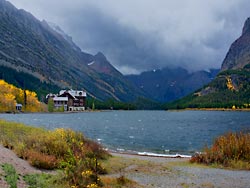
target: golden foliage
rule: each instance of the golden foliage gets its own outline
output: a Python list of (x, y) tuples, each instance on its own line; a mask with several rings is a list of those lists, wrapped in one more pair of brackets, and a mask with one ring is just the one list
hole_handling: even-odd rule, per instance
[(228, 89), (232, 91), (236, 90), (236, 88), (234, 86), (230, 77), (226, 77), (227, 81), (227, 83), (226, 84)]
[[(38, 101), (36, 93), (28, 90), (23, 90), (5, 82), (4, 80), (0, 80), (0, 112), (14, 112), (16, 109), (16, 104), (18, 103), (23, 105), (23, 107), (22, 111), (31, 112), (37, 112), (44, 111), (44, 108), (42, 104)], [(25, 97), (26, 99), (26, 106), (25, 103)], [(26, 94), (26, 98), (25, 96)]]

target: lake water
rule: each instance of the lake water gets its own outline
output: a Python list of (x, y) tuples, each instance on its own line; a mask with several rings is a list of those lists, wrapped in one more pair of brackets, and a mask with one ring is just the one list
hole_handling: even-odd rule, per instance
[(48, 129), (63, 128), (70, 128), (84, 133), (89, 138), (99, 141), (107, 148), (118, 151), (141, 152), (150, 152), (164, 154), (173, 154), (177, 153), (190, 155), (197, 151), (201, 151), (205, 145), (211, 145), (214, 138), (229, 131), (234, 131), (250, 129), (250, 112), (222, 111), (109, 111), (107, 112), (94, 112), (76, 113), (54, 114), (0, 114), (0, 118), (17, 122), (21, 122), (26, 124), (40, 127), (44, 127)]

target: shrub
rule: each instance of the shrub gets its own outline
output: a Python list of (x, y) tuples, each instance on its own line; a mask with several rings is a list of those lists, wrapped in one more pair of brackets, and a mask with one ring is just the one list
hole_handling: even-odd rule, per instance
[(205, 148), (204, 152), (193, 156), (190, 161), (193, 162), (203, 163), (208, 165), (213, 164), (220, 164), (226, 167), (229, 167), (250, 169), (250, 133), (244, 132), (233, 133), (231, 132), (219, 137), (218, 137), (210, 148)]
[(99, 175), (98, 169), (100, 168), (100, 164), (98, 163), (96, 163), (96, 159), (88, 158), (76, 160), (74, 165), (71, 164), (73, 163), (68, 163), (68, 166), (67, 164), (65, 170), (66, 176), (66, 180), (68, 180), (69, 181), (71, 185), (75, 185), (77, 187), (91, 187), (92, 183), (93, 184), (100, 186), (102, 185), (98, 175)]
[(88, 139), (85, 142), (86, 150), (88, 151), (87, 156), (88, 157), (92, 158), (105, 159), (111, 156), (112, 155), (110, 155), (104, 150), (103, 150), (102, 146), (98, 143)]
[(32, 150), (27, 150), (25, 153), (24, 158), (26, 158), (32, 166), (42, 169), (47, 169), (49, 170), (54, 169), (58, 167), (59, 161), (54, 155), (50, 155), (42, 153)]
[(39, 152), (42, 153), (49, 155), (54, 155), (56, 158), (61, 159), (66, 154), (69, 147), (68, 143), (63, 139), (57, 129), (53, 131), (47, 131), (43, 133), (41, 131), (40, 133), (27, 135), (24, 139), (24, 140), (26, 147)]
[[(69, 129), (57, 129), (52, 131), (48, 131), (44, 129), (31, 127), (16, 123), (12, 123), (0, 120), (0, 141), (4, 146), (12, 149), (16, 152), (18, 156), (27, 160), (35, 167), (46, 169), (63, 169), (65, 173), (65, 178), (72, 186), (81, 187), (92, 187), (101, 185), (98, 175), (106, 173), (105, 168), (104, 170), (98, 162), (98, 160), (107, 158), (108, 153), (102, 149), (101, 145), (85, 138), (82, 133), (73, 131)], [(83, 174), (86, 172), (92, 172), (90, 173)]]

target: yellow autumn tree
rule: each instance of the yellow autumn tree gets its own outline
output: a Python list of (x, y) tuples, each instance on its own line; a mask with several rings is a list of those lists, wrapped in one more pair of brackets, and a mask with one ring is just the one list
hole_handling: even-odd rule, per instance
[(1, 111), (14, 111), (15, 109), (16, 102), (15, 100), (15, 96), (13, 94), (9, 93), (3, 93), (2, 95), (1, 93), (0, 100)]
[(227, 83), (226, 84), (228, 89), (232, 91), (236, 90), (234, 86), (230, 77), (226, 77)]
[(26, 106), (26, 111), (33, 112), (40, 111), (42, 110), (42, 106), (40, 102), (37, 99), (37, 94), (34, 92), (27, 90), (26, 91), (26, 99), (27, 97)]
[[(9, 84), (3, 80), (0, 80), (0, 112), (14, 112), (16, 108), (16, 104), (19, 103), (23, 105), (23, 109), (21, 110), (28, 112), (37, 112), (44, 111), (44, 105), (42, 104), (38, 101), (36, 93), (28, 90), (25, 90), (25, 91), (10, 84)], [(26, 99), (26, 106), (25, 103), (25, 97)], [(25, 96), (24, 92), (25, 94), (26, 92), (26, 98)]]

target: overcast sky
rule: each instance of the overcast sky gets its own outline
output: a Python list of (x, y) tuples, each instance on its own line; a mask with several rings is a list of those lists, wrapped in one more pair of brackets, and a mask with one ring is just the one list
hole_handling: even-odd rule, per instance
[(74, 42), (85, 52), (95, 54), (100, 51), (103, 52), (108, 59), (117, 69), (126, 74), (133, 73), (160, 68), (167, 66), (178, 66), (186, 68), (190, 70), (197, 70), (213, 68), (220, 68), (223, 60), (229, 48), (230, 44), (240, 36), (244, 22), (250, 15), (250, 5), (249, 0), (122, 0), (35, 0), (8, 0), (18, 8), (24, 9), (30, 12), (40, 20), (46, 20), (57, 24), (69, 35), (73, 37)]

